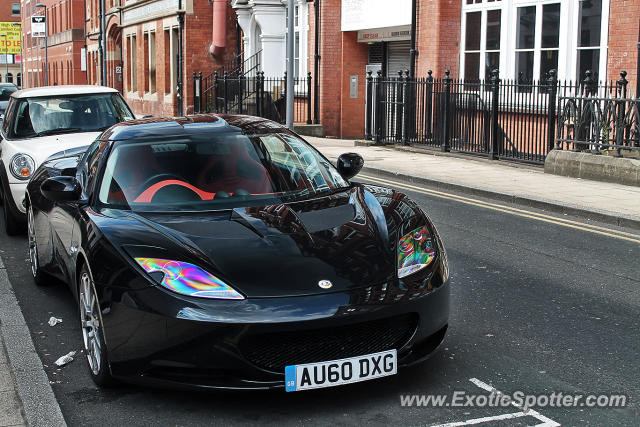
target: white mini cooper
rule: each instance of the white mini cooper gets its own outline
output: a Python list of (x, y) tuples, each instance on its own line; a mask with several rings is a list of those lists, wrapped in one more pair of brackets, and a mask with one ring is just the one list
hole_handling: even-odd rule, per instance
[(96, 86), (51, 86), (17, 91), (11, 95), (0, 129), (0, 192), (2, 196), (5, 227), (8, 234), (18, 234), (24, 227), (26, 217), (25, 210), (25, 189), (32, 174), (41, 163), (53, 154), (67, 150), (87, 146), (106, 129), (119, 122), (134, 119), (134, 115), (118, 91), (111, 88)]

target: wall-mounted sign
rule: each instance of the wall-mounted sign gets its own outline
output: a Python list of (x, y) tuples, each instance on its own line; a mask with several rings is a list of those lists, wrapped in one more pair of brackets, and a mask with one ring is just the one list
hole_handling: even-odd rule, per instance
[(31, 36), (35, 38), (41, 38), (45, 37), (46, 33), (46, 16), (31, 16)]
[(369, 43), (373, 42), (392, 41), (410, 40), (411, 27), (410, 26), (404, 26), (388, 28), (384, 28), (358, 31), (358, 42), (365, 42)]
[[(0, 22), (0, 34), (4, 34), (8, 37), (5, 38), (4, 36), (0, 37), (0, 53), (19, 54), (21, 49), (20, 48), (20, 39), (21, 25), (13, 25), (20, 23), (8, 22)], [(6, 48), (4, 47), (6, 42)]]
[(341, 19), (341, 31), (353, 31), (407, 25), (411, 25), (411, 0), (342, 0)]
[(116, 66), (115, 69), (116, 74), (121, 74), (122, 72), (122, 66)]
[(168, 12), (178, 10), (178, 0), (159, 0), (149, 3), (147, 3), (142, 6), (125, 10), (123, 13), (123, 23), (129, 23), (142, 20), (153, 17), (166, 14)]
[(10, 64), (8, 65), (14, 64), (14, 55), (9, 54), (7, 55), (3, 54), (5, 53), (0, 53), (0, 65)]

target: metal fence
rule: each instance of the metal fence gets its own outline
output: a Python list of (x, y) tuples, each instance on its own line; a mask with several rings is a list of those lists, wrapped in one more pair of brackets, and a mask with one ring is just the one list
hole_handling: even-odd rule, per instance
[[(623, 76), (619, 82), (597, 83), (588, 71), (584, 81), (577, 83), (557, 81), (554, 70), (550, 72), (549, 78), (538, 81), (502, 80), (498, 78), (498, 70), (494, 70), (490, 79), (469, 81), (451, 78), (447, 70), (443, 79), (433, 79), (431, 70), (426, 78), (412, 79), (405, 73), (392, 78), (374, 77), (369, 73), (367, 80), (367, 103), (365, 129), (365, 138), (382, 143), (401, 143), (439, 147), (444, 151), (464, 152), (484, 155), (494, 159), (500, 158), (533, 163), (543, 163), (550, 149), (574, 149), (597, 145), (633, 148), (638, 129), (638, 102), (625, 99), (627, 83)], [(580, 132), (566, 132), (570, 123), (581, 123)], [(625, 126), (625, 132), (612, 132), (612, 126)], [(599, 126), (609, 132), (596, 132)], [(610, 113), (616, 110), (615, 119)], [(620, 117), (626, 117), (626, 122), (621, 121)], [(585, 127), (592, 130), (582, 132)]]
[[(212, 78), (204, 78), (200, 75), (193, 74), (194, 94), (194, 113), (201, 113), (212, 112), (230, 114), (245, 114), (263, 117), (281, 123), (285, 123), (286, 115), (286, 102), (289, 95), (286, 90), (287, 77), (286, 73), (282, 78), (265, 77), (263, 72), (257, 72), (252, 76), (243, 75), (231, 76), (226, 73), (220, 76), (215, 72)], [(294, 77), (294, 122), (312, 124), (312, 112), (311, 97), (312, 83), (311, 72), (305, 77)]]
[(578, 151), (588, 151), (599, 153), (604, 150), (613, 150), (613, 156), (621, 157), (623, 150), (640, 152), (640, 99), (628, 97), (628, 83), (626, 79), (626, 72), (621, 72), (621, 78), (614, 84), (599, 88), (584, 86), (580, 94), (560, 94), (559, 99), (559, 112), (557, 122), (557, 128), (556, 149)]

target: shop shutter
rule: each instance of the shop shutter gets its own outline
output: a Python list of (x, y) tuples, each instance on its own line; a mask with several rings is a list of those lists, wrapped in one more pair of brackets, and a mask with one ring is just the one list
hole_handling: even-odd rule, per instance
[(409, 69), (410, 55), (410, 41), (396, 41), (387, 43), (387, 76), (392, 77), (398, 77), (398, 71), (404, 71)]

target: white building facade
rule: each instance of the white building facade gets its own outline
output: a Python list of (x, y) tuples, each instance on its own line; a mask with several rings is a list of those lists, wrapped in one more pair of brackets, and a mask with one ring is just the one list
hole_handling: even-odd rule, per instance
[[(243, 33), (243, 50), (245, 61), (258, 53), (260, 57), (260, 68), (267, 77), (282, 77), (286, 69), (287, 19), (287, 0), (233, 0), (232, 6), (236, 13), (238, 21)], [(294, 68), (296, 76), (305, 77), (307, 72), (309, 17), (309, 8), (306, 0), (295, 0), (295, 13)]]

